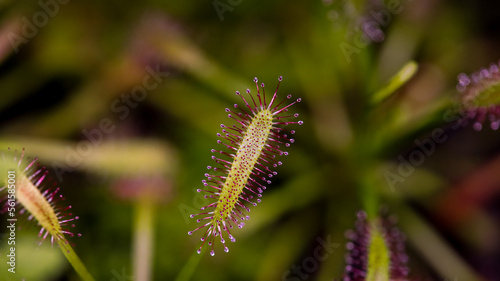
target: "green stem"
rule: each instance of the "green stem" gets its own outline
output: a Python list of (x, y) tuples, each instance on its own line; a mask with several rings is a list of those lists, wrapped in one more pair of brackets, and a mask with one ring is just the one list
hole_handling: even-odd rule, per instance
[(133, 271), (134, 271), (135, 280), (140, 281), (147, 281), (152, 279), (152, 262), (154, 243), (153, 235), (154, 237), (154, 203), (149, 200), (143, 199), (136, 203), (135, 210), (134, 237)]
[(202, 257), (207, 247), (203, 247), (201, 253), (199, 254), (195, 251), (193, 251), (193, 253), (182, 269), (177, 276), (175, 280), (176, 281), (186, 281), (190, 280)]
[(372, 147), (370, 135), (367, 131), (359, 130), (357, 140), (354, 144), (352, 159), (354, 160), (351, 169), (353, 173), (353, 177), (357, 186), (359, 197), (364, 210), (367, 214), (370, 221), (372, 221), (378, 216), (379, 202), (379, 196), (376, 185), (377, 182), (375, 168), (375, 154)]
[(365, 166), (361, 172), (360, 179), (360, 183), (361, 200), (368, 217), (369, 221), (373, 221), (378, 215), (379, 203), (379, 197), (376, 186), (374, 186), (375, 178), (373, 171), (373, 166)]
[(71, 246), (66, 239), (58, 239), (58, 243), (62, 252), (73, 267), (77, 273), (78, 273), (82, 280), (87, 281), (96, 281), (88, 271), (85, 266), (77, 255), (74, 251)]

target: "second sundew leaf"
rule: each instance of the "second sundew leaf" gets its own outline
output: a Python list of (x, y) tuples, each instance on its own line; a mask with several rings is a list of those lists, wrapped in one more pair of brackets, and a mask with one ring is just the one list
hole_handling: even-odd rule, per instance
[(0, 185), (0, 194), (7, 193), (8, 200), (5, 203), (3, 212), (7, 212), (9, 217), (18, 217), (16, 215), (29, 214), (28, 219), (37, 221), (41, 228), (39, 235), (42, 239), (41, 244), (49, 235), (51, 244), (57, 243), (62, 252), (82, 279), (86, 281), (93, 281), (94, 279), (71, 247), (67, 237), (72, 237), (75, 235), (69, 230), (69, 226), (74, 227), (73, 221), (78, 220), (78, 217), (69, 212), (71, 205), (64, 207), (59, 203), (65, 199), (59, 192), (59, 187), (42, 187), (47, 182), (48, 170), (44, 167), (40, 168), (37, 157), (24, 167), (24, 148), (19, 157), (15, 155), (11, 157), (9, 148), (9, 152), (5, 154), (0, 151)]
[(367, 281), (385, 281), (389, 280), (389, 275), (390, 253), (387, 246), (385, 241), (377, 226), (373, 224), (372, 228), (369, 245), (368, 252)]
[(346, 262), (345, 273), (343, 277), (343, 281), (377, 281), (406, 280), (409, 270), (407, 266), (408, 258), (405, 252), (405, 247), (404, 243), (405, 237), (395, 225), (395, 218), (378, 217), (372, 220), (367, 220), (367, 215), (363, 210), (357, 213), (358, 220), (356, 223), (355, 230), (350, 230), (346, 232), (346, 237), (351, 240), (346, 246), (349, 252), (346, 256)]
[[(214, 245), (215, 237), (220, 236), (220, 240), (226, 252), (230, 251), (225, 244), (224, 236), (235, 242), (234, 238), (229, 230), (236, 224), (241, 229), (244, 225), (243, 221), (250, 218), (243, 213), (251, 211), (244, 202), (256, 205), (267, 185), (271, 183), (270, 178), (277, 174), (271, 167), (276, 167), (282, 163), (275, 158), (281, 155), (289, 155), (281, 146), (287, 147), (295, 141), (287, 135), (294, 134), (294, 130), (288, 131), (279, 126), (283, 125), (296, 124), (302, 125), (302, 121), (281, 121), (285, 118), (296, 118), (299, 114), (285, 115), (290, 106), (302, 100), (298, 99), (284, 106), (276, 101), (279, 84), (271, 100), (267, 104), (264, 89), (264, 84), (259, 85), (256, 77), (255, 80), (257, 91), (256, 98), (247, 90), (252, 102), (249, 102), (237, 92), (244, 102), (246, 107), (249, 111), (241, 108), (237, 113), (226, 107), (229, 117), (237, 121), (237, 125), (229, 127), (221, 124), (222, 134), (216, 134), (224, 140), (218, 140), (218, 143), (224, 145), (230, 151), (212, 149), (212, 153), (220, 153), (223, 158), (211, 156), (221, 167), (208, 167), (216, 172), (220, 171), (223, 175), (204, 174), (208, 179), (201, 181), (209, 190), (198, 189), (197, 191), (206, 193), (205, 198), (212, 198), (217, 200), (200, 209), (206, 212), (190, 216), (205, 216), (196, 221), (208, 220), (208, 222), (188, 233), (189, 235), (198, 230), (207, 228), (201, 240), (202, 244), (198, 250), (199, 254), (206, 242), (211, 248), (210, 255), (215, 255)], [(254, 196), (258, 198), (253, 202)], [(234, 107), (239, 108), (235, 103)], [(279, 77), (280, 82), (283, 77)], [(291, 95), (286, 96), (290, 99)]]
[[(22, 168), (24, 153), (24, 149), (18, 159), (15, 155), (11, 160), (9, 155), (3, 155), (2, 171), (6, 168), (15, 173), (15, 180), (12, 187), (15, 188), (15, 205), (7, 205), (11, 207), (21, 207), (18, 213), (21, 214), (27, 211), (30, 214), (29, 219), (35, 219), (41, 227), (39, 234), (43, 241), (50, 235), (52, 244), (57, 241), (61, 240), (66, 243), (68, 243), (65, 236), (75, 236), (67, 227), (69, 225), (73, 227), (75, 226), (71, 223), (75, 220), (79, 220), (77, 216), (73, 216), (69, 211), (71, 206), (61, 208), (57, 203), (63, 200), (63, 196), (59, 194), (60, 189), (50, 187), (43, 190), (41, 186), (47, 176), (48, 172), (45, 168), (38, 168), (37, 157), (33, 160), (24, 168)], [(0, 188), (0, 192), (7, 192), (7, 178), (1, 178), (0, 181), (4, 186)]]
[(496, 64), (492, 64), (487, 68), (483, 68), (473, 73), (469, 76), (464, 73), (458, 74), (458, 79), (457, 90), (461, 93), (460, 98), (460, 103), (464, 110), (463, 115), (464, 119), (470, 119), (474, 120), (473, 128), (478, 131), (482, 129), (485, 121), (489, 120), (490, 126), (494, 131), (500, 128), (500, 63)]

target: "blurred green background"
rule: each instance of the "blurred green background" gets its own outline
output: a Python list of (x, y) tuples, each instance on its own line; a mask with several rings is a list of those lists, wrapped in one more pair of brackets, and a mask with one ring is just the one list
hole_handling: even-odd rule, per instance
[[(151, 280), (172, 280), (193, 274), (192, 280), (331, 280), (343, 277), (346, 231), (354, 226), (357, 210), (383, 207), (399, 219), (399, 227), (406, 233), (411, 280), (500, 280), (500, 219), (499, 134), (488, 128), (476, 133), (470, 126), (456, 128), (442, 114), (454, 106), (456, 77), (461, 72), (470, 73), (499, 59), (500, 6), (494, 1), (379, 1), (375, 0), (273, 1), (220, 0), (210, 1), (38, 1), (22, 2), (1, 0), (0, 11), (0, 150), (25, 148), (28, 156), (37, 157), (51, 172), (51, 181), (60, 186), (73, 213), (80, 217), (74, 230), (83, 236), (71, 239), (77, 254), (97, 280), (142, 280), (134, 268), (147, 259), (147, 253), (134, 250), (148, 233), (141, 233), (143, 218), (149, 218), (152, 241)], [(199, 224), (187, 217), (207, 203), (196, 195), (207, 166), (212, 164), (210, 149), (220, 147), (216, 142), (221, 123), (232, 124), (224, 110), (239, 100), (234, 91), (254, 90), (253, 77), (266, 84), (268, 96), (275, 90), (280, 75), (284, 76), (278, 94), (303, 98), (301, 103), (293, 107), (305, 124), (296, 128), (295, 141), (258, 207), (252, 207), (244, 229), (232, 231), (238, 242), (229, 244), (229, 254), (218, 248), (215, 257), (195, 255), (200, 235), (186, 235)], [(80, 280), (57, 248), (46, 241), (38, 247), (36, 222), (26, 221), (18, 232), (19, 280)], [(387, 171), (396, 172), (399, 164), (418, 148), (416, 140), (430, 139), (434, 130), (443, 129), (446, 139), (408, 176), (391, 186), (386, 180)], [(302, 265), (318, 245), (318, 238), (335, 242), (337, 248), (304, 277), (285, 272)], [(379, 100), (375, 94), (410, 60), (419, 64), (416, 74)], [(1, 271), (0, 278), (13, 281), (5, 271)], [(0, 249), (3, 259), (6, 245), (3, 241)]]

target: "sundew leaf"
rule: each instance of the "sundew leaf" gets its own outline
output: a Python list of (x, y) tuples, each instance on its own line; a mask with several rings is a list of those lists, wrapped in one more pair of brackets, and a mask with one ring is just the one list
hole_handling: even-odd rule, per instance
[[(212, 153), (220, 153), (220, 157), (212, 156), (219, 167), (208, 166), (208, 170), (214, 170), (211, 174), (205, 173), (207, 179), (202, 181), (206, 189), (200, 189), (196, 190), (205, 194), (205, 198), (211, 198), (215, 201), (201, 208), (202, 213), (190, 215), (191, 217), (200, 216), (197, 222), (208, 221), (192, 231), (188, 231), (189, 236), (199, 229), (206, 229), (198, 253), (206, 242), (211, 248), (210, 255), (215, 255), (214, 245), (215, 237), (219, 236), (225, 252), (229, 252), (224, 236), (232, 242), (236, 242), (229, 229), (235, 225), (242, 229), (245, 220), (250, 219), (243, 211), (250, 212), (249, 207), (245, 206), (246, 202), (256, 207), (267, 185), (271, 184), (270, 179), (278, 173), (270, 169), (282, 164), (275, 157), (289, 154), (283, 147), (289, 147), (295, 140), (288, 135), (296, 132), (286, 130), (281, 127), (291, 124), (302, 124), (302, 121), (281, 121), (286, 118), (297, 118), (298, 114), (287, 114), (289, 107), (302, 100), (300, 98), (286, 105), (282, 105), (283, 101), (277, 102), (277, 96), (278, 86), (270, 101), (266, 101), (263, 82), (260, 86), (256, 77), (254, 81), (257, 88), (257, 93), (254, 97), (247, 88), (250, 99), (248, 102), (239, 92), (235, 93), (240, 96), (245, 103), (245, 107), (234, 111), (226, 107), (227, 116), (238, 123), (232, 126), (221, 125), (222, 133), (216, 135), (221, 139), (217, 142), (226, 148), (222, 150), (213, 149)], [(238, 108), (237, 103), (233, 107)], [(288, 94), (287, 99), (292, 97)]]

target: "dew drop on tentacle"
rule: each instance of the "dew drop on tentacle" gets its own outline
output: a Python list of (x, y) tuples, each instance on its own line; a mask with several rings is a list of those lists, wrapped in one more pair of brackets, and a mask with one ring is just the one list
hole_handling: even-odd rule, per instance
[(500, 125), (500, 121), (495, 121), (491, 123), (491, 129), (496, 131), (497, 130), (499, 129)]
[(478, 122), (476, 122), (475, 124), (474, 122), (473, 129), (476, 131), (481, 131), (482, 129), (482, 124)]
[(490, 78), (491, 76), (488, 70), (488, 69), (483, 68), (483, 69), (480, 70), (479, 75), (481, 79), (483, 79)]
[(499, 66), (495, 64), (491, 64), (490, 67), (490, 73), (495, 74), (499, 73)]

